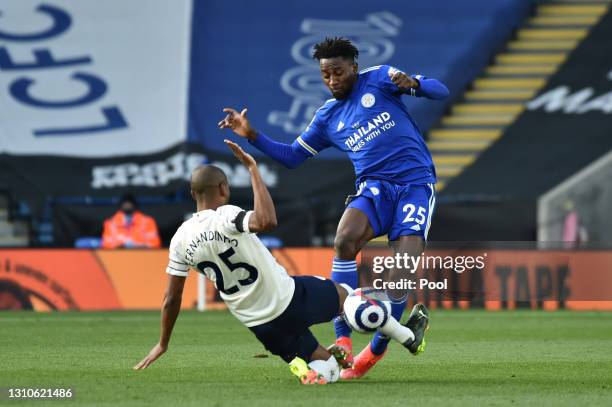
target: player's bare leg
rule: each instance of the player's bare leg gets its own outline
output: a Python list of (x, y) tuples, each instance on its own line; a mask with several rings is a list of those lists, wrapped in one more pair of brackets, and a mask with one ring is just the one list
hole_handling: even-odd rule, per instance
[[(390, 338), (378, 331), (371, 342), (355, 357), (352, 369), (346, 369), (341, 372), (341, 379), (348, 380), (358, 378), (363, 376), (377, 363), (382, 359), (386, 351)], [(410, 256), (419, 256), (422, 252), (424, 248), (424, 243), (422, 238), (418, 236), (402, 236), (397, 240), (389, 243), (394, 250), (394, 254), (402, 254), (406, 253)], [(389, 298), (392, 302), (391, 306), (392, 310), (392, 316), (399, 322), (405, 306), (407, 290), (394, 290), (386, 293)], [(409, 270), (401, 269), (392, 269), (389, 276), (390, 281), (398, 281), (402, 278), (411, 278)]]
[[(339, 223), (334, 244), (335, 252), (335, 256), (332, 268), (332, 280), (338, 284), (345, 284), (354, 290), (358, 285), (358, 278), (356, 260), (356, 256), (364, 245), (375, 236), (374, 232), (365, 213), (355, 208), (347, 208), (344, 213)], [(342, 348), (352, 361), (352, 341), (350, 337), (351, 331), (343, 318), (339, 317), (334, 320), (334, 324), (336, 336), (336, 346)]]
[(375, 235), (368, 218), (363, 212), (355, 208), (347, 208), (343, 214), (339, 222), (334, 243), (334, 247), (337, 258), (345, 260), (354, 260), (361, 249), (364, 245), (375, 237)]
[[(393, 248), (394, 254), (398, 254), (402, 255), (406, 254), (411, 257), (418, 257), (423, 253), (425, 246), (423, 239), (419, 236), (400, 236), (398, 240), (389, 242), (389, 246)], [(389, 281), (400, 281), (403, 279), (413, 278), (419, 270), (411, 270), (408, 268), (391, 268), (389, 276)], [(389, 299), (393, 302), (405, 301), (408, 293), (408, 288), (401, 289), (387, 290), (386, 293)], [(397, 320), (401, 319), (396, 317)]]

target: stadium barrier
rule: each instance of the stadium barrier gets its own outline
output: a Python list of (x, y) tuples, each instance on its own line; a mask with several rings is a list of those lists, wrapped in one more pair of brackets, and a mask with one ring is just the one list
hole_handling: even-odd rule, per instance
[[(152, 310), (160, 308), (166, 283), (165, 269), (167, 261), (167, 250), (66, 250), (16, 249), (12, 250), (0, 250), (0, 309), (27, 309), (39, 311), (100, 310)], [(445, 276), (449, 283), (445, 290), (414, 290), (409, 300), (425, 302), (433, 307), (502, 309), (506, 308), (579, 309), (598, 309), (612, 310), (612, 250), (492, 250), (487, 253), (486, 267), (481, 270), (470, 270), (460, 274)], [(274, 257), (293, 275), (317, 275), (328, 277), (334, 250), (327, 248), (290, 248), (273, 250)], [(196, 309), (198, 302), (198, 279), (196, 273), (190, 273), (185, 286), (182, 305), (184, 309)], [(207, 284), (205, 297), (206, 309), (222, 308), (223, 304), (212, 284)], [(372, 271), (364, 264), (360, 265), (361, 285), (371, 285)]]
[[(612, 202), (612, 151), (605, 155), (559, 184), (538, 199), (538, 240), (544, 242), (564, 240), (578, 244), (591, 240), (606, 241), (612, 241), (612, 220), (609, 216), (609, 207)], [(569, 228), (575, 229), (572, 231), (566, 230)]]
[[(91, 250), (61, 249), (12, 249), (0, 251), (0, 309), (32, 309), (37, 311), (100, 310), (133, 310), (160, 309), (167, 280), (165, 273), (168, 256), (167, 250)], [(317, 274), (329, 277), (329, 267), (334, 253), (327, 249), (287, 249), (274, 251), (275, 256), (291, 274)], [(182, 308), (196, 308), (198, 300), (196, 273), (190, 273), (185, 285)], [(207, 284), (206, 301), (208, 308), (218, 308), (222, 303), (212, 284)]]

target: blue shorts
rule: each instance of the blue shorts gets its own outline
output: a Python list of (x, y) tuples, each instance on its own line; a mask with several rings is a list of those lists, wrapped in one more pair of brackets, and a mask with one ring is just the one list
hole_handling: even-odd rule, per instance
[(426, 241), (435, 205), (435, 190), (433, 184), (417, 184), (397, 185), (383, 180), (367, 180), (360, 184), (356, 195), (350, 196), (347, 208), (355, 208), (365, 213), (368, 218), (376, 236), (387, 234), (390, 241), (395, 241), (401, 236), (408, 236), (413, 235), (420, 236)]
[(318, 342), (309, 329), (313, 325), (330, 321), (339, 314), (339, 296), (335, 285), (331, 280), (310, 276), (291, 277), (295, 280), (295, 290), (291, 302), (282, 314), (273, 320), (263, 324), (249, 328), (268, 351), (279, 356), (288, 363), (297, 356), (309, 362), (312, 354), (318, 346)]

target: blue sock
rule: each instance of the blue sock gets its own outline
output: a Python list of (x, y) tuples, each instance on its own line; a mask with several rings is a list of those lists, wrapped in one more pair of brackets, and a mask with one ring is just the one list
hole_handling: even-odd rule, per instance
[[(334, 257), (331, 276), (332, 281), (338, 284), (344, 283), (354, 289), (357, 288), (358, 282), (357, 264), (355, 260), (341, 260)], [(351, 330), (342, 317), (338, 317), (334, 319), (334, 325), (336, 337), (337, 338), (344, 336), (349, 337), (351, 336)]]
[[(377, 332), (371, 342), (371, 350), (375, 355), (379, 355), (383, 353), (386, 349), (390, 339), (379, 332)], [(391, 302), (391, 314), (396, 320), (400, 321), (402, 315), (406, 305), (406, 300), (400, 302)]]

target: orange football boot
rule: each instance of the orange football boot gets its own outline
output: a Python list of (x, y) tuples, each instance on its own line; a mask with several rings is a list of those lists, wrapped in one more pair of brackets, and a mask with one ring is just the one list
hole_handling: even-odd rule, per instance
[(350, 369), (344, 369), (341, 371), (340, 378), (343, 380), (349, 380), (359, 378), (365, 375), (378, 361), (382, 359), (386, 351), (379, 355), (375, 355), (371, 350), (371, 346), (369, 343), (354, 359), (353, 367)]
[(309, 370), (306, 374), (300, 377), (300, 381), (302, 384), (309, 385), (316, 385), (327, 384), (326, 380), (324, 379), (322, 375), (313, 370)]

